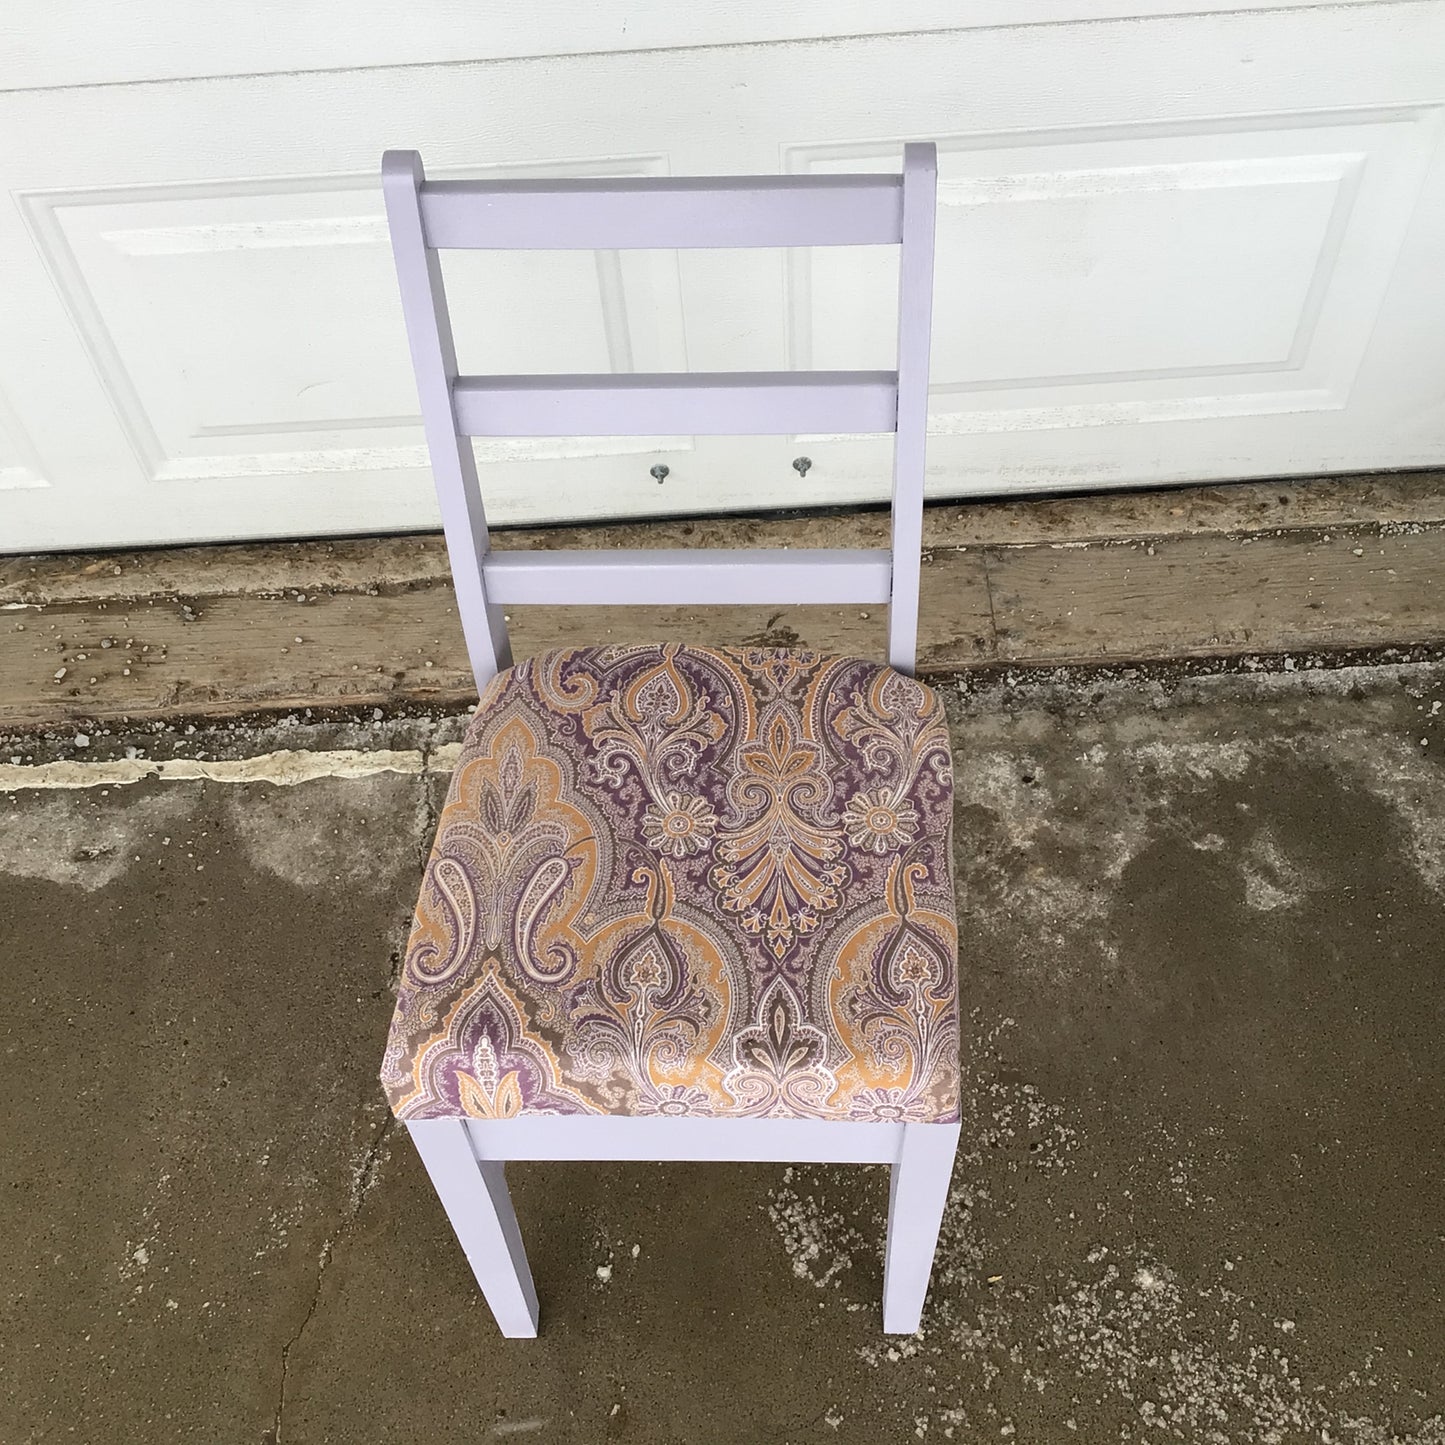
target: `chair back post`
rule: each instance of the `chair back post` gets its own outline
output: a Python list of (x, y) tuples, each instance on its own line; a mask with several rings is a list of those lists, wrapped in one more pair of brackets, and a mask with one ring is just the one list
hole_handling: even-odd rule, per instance
[(906, 143), (903, 162), (902, 226), (898, 315), (897, 408), (891, 511), (892, 566), (888, 620), (888, 661), (894, 669), (912, 675), (916, 666), (922, 542), (922, 512), (925, 476), (937, 180), (937, 147), (931, 143)]
[(422, 225), (421, 198), (425, 177), (421, 158), (415, 151), (387, 151), (382, 161), (382, 184), (407, 333), (464, 638), (479, 691), (513, 661), (502, 608), (490, 600), (481, 564), (491, 546), (471, 439), (459, 433), (452, 396), (458, 368), (438, 252), (429, 245)]

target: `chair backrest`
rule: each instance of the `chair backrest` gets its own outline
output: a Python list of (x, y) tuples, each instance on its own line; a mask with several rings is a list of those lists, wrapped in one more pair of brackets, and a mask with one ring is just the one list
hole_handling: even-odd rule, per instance
[[(477, 181), (427, 181), (417, 152), (388, 150), (382, 161), (383, 188), (409, 341), (464, 633), (479, 689), (512, 661), (502, 608), (529, 603), (610, 604), (887, 604), (888, 661), (902, 672), (914, 670), (918, 612), (936, 192), (936, 147), (929, 142), (905, 145), (902, 173), (817, 176)], [(438, 255), (441, 249), (591, 249), (856, 245), (901, 245), (897, 370), (587, 375), (465, 376), (458, 369)], [(890, 549), (492, 551), (470, 438), (476, 436), (852, 433), (895, 432)]]

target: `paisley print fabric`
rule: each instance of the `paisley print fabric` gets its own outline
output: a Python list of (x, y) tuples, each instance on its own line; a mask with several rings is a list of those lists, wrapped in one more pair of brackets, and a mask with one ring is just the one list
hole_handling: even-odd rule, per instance
[(951, 869), (951, 759), (942, 708), (929, 688), (880, 664), (793, 650), (665, 645), (558, 650), (517, 665), (489, 684), (471, 724), (439, 824), (410, 938), (381, 1078), (398, 1118), (504, 1117), (525, 1113), (730, 1116), (946, 1121), (959, 1118), (956, 929)]

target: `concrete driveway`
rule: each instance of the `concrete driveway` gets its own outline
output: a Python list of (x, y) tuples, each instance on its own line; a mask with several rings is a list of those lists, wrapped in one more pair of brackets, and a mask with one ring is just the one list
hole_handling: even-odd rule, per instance
[[(964, 1141), (923, 1331), (903, 1341), (879, 1333), (885, 1174), (873, 1168), (520, 1164), (509, 1171), (544, 1310), (537, 1342), (499, 1340), (404, 1133), (390, 1126), (375, 1078), (400, 951), (458, 720), (418, 718), (339, 727), (312, 723), (14, 742), (1, 751), (0, 889), (5, 1101), (3, 1440), (291, 1442), (901, 1441), (1445, 1443), (1445, 669), (1423, 666), (1187, 679), (1123, 675), (1005, 677), (950, 697), (956, 739), (967, 1102)], [(244, 759), (285, 746), (298, 757), (207, 777), (135, 776), (151, 757)], [(391, 749), (400, 772), (371, 773), (341, 748)], [(58, 755), (81, 766), (38, 772)]]

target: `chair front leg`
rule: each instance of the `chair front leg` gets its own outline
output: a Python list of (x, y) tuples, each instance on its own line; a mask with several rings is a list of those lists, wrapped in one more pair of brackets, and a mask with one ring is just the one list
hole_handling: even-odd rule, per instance
[(912, 1334), (919, 1328), (960, 1132), (960, 1124), (905, 1124), (897, 1160), (891, 1168), (889, 1211), (885, 1260), (883, 1327), (888, 1334)]
[(538, 1302), (501, 1161), (478, 1162), (463, 1120), (447, 1118), (407, 1123), (408, 1130), (503, 1336), (515, 1339), (537, 1336)]

